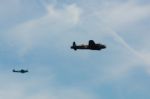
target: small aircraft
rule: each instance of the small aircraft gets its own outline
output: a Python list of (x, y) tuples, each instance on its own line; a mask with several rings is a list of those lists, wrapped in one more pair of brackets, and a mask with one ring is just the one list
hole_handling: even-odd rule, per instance
[(26, 73), (30, 71), (22, 69), (21, 70), (17, 70), (13, 69), (12, 71), (18, 73)]
[(73, 41), (73, 46), (72, 44), (71, 49), (77, 50), (78, 49), (85, 49), (94, 50), (98, 50), (105, 49), (107, 47), (105, 45), (98, 43), (96, 44), (93, 40), (89, 40), (89, 44), (87, 45), (82, 44), (80, 45), (76, 45), (75, 41), (74, 43)]

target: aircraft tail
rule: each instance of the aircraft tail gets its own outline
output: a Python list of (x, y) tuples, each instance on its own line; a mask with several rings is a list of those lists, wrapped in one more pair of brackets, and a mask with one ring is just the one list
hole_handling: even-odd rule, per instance
[(73, 41), (73, 47), (77, 46), (76, 45), (75, 41), (74, 43)]
[(76, 45), (76, 43), (74, 41), (73, 44), (71, 48), (75, 50), (77, 50)]
[(16, 72), (14, 68), (12, 71), (15, 72)]

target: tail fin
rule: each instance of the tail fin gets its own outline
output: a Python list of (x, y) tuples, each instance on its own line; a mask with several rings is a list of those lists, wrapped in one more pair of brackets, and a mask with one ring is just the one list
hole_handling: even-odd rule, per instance
[(76, 43), (74, 41), (73, 44), (71, 47), (72, 49), (77, 50), (76, 45)]
[(74, 43), (73, 41), (73, 47), (77, 46), (76, 45), (75, 41)]

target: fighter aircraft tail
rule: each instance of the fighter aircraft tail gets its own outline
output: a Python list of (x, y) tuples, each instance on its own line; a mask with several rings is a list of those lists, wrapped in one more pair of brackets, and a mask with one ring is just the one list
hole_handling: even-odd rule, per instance
[(16, 72), (16, 70), (14, 69), (11, 71)]
[(74, 41), (73, 44), (74, 48), (76, 45), (76, 43)]
[(73, 44), (71, 48), (75, 50), (77, 50), (76, 45), (76, 43), (74, 41)]

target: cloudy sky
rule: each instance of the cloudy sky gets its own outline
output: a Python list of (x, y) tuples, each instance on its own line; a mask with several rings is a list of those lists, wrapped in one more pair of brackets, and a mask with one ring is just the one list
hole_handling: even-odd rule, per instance
[[(149, 99), (150, 85), (149, 87), (150, 79), (150, 28), (150, 0), (0, 0), (0, 99)], [(84, 43), (86, 44), (91, 39), (106, 45), (107, 49), (99, 51), (94, 51), (82, 50), (74, 51), (69, 48), (75, 40), (77, 44)], [(22, 69), (20, 68), (28, 69), (30, 73), (24, 74), (20, 74), (12, 73), (12, 69)]]

